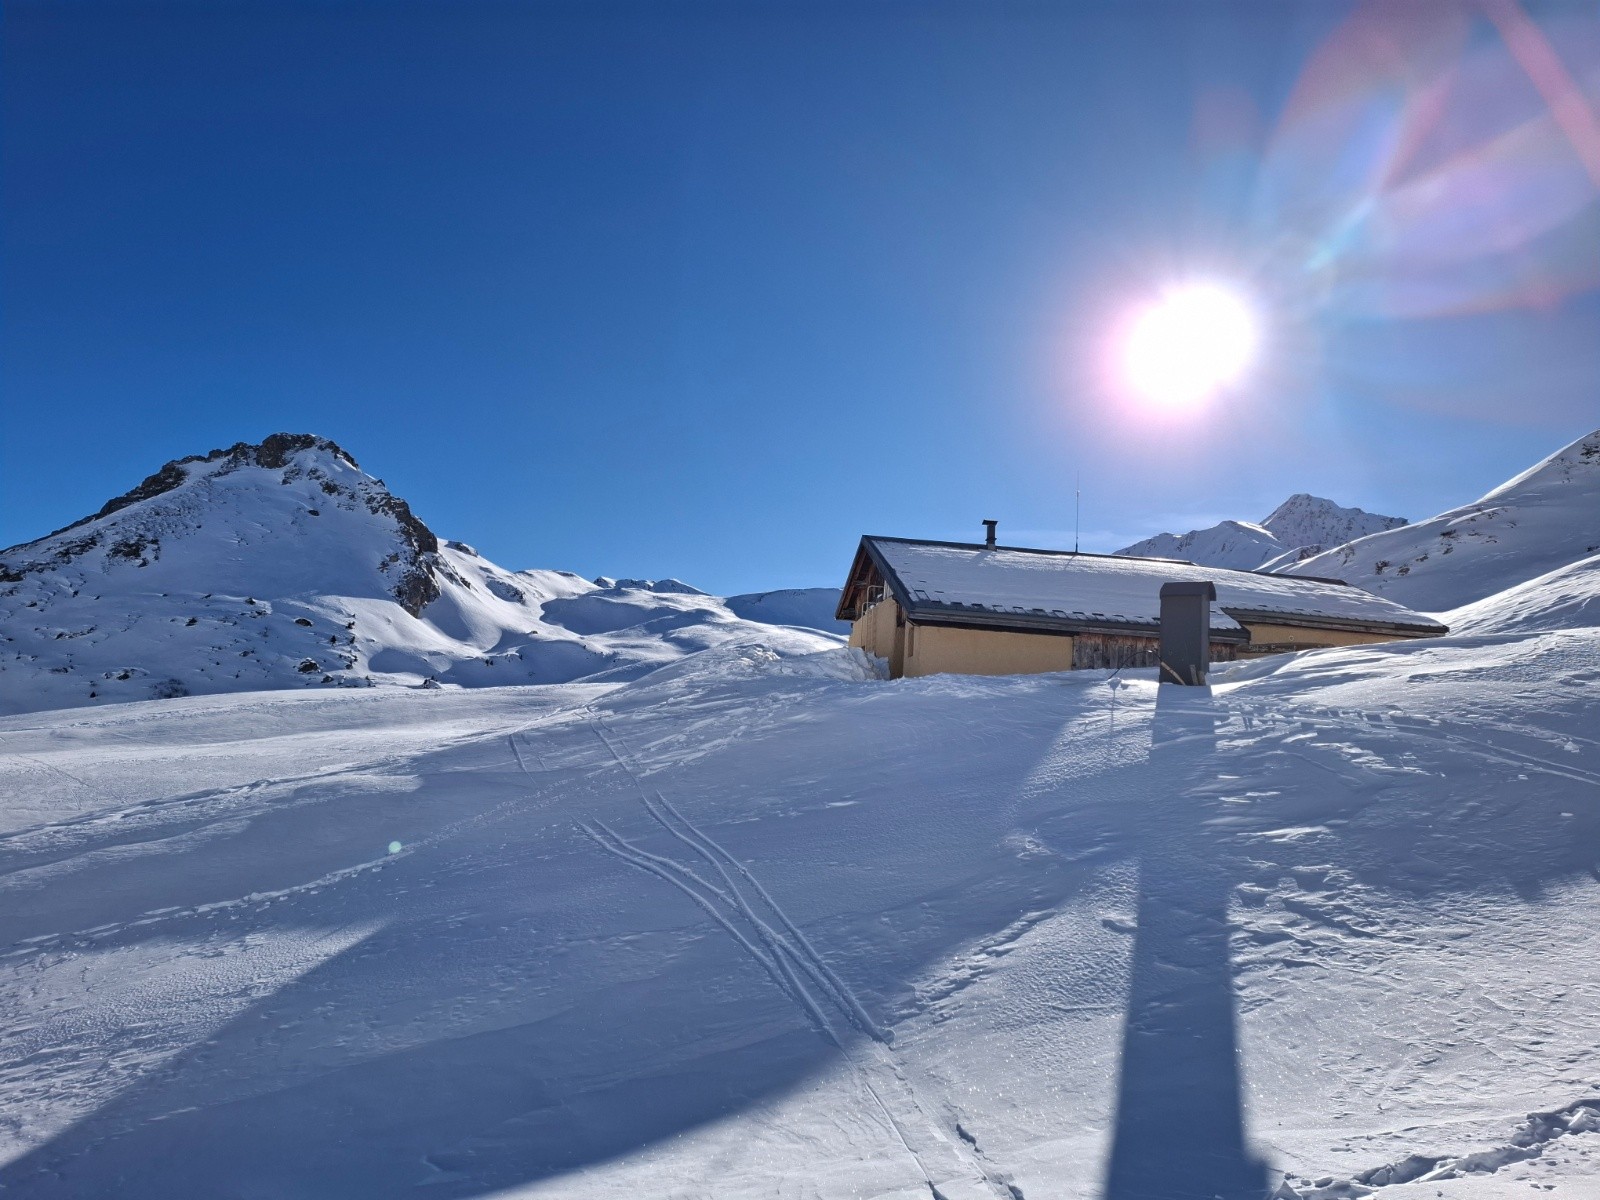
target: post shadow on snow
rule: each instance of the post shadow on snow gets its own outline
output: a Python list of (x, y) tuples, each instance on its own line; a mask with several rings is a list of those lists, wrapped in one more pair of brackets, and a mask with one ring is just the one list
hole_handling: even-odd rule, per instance
[[(513, 828), (502, 850), (475, 859), (472, 876), (422, 855), (394, 863), (365, 897), (376, 912), (403, 914), (409, 898), (428, 896), (429, 905), (283, 985), (35, 1150), (0, 1169), (0, 1194), (26, 1196), (380, 1197), (422, 1186), (429, 1196), (463, 1198), (543, 1180), (642, 1149), (784, 1094), (836, 1061), (834, 1047), (800, 1023), (727, 940), (702, 936), (659, 978), (606, 974), (598, 991), (579, 975), (561, 976), (553, 942), (518, 935), (549, 920), (528, 898), (527, 871), (540, 870), (544, 892), (592, 890), (601, 870), (634, 879), (575, 834), (532, 867), (528, 843)], [(1231, 889), (1244, 881), (1250, 856), (1273, 855), (1270, 879), (1310, 863), (1333, 864), (1389, 884), (1402, 877), (1431, 893), (1538, 884), (1594, 862), (1595, 822), (1541, 820), (1570, 803), (1530, 785), (1514, 796), (1493, 771), (1460, 784), (1483, 790), (1483, 803), (1452, 822), (1400, 791), (1346, 803), (1324, 842), (1241, 843), (1246, 825), (1216, 821), (1215, 766), (1229, 767), (1215, 724), (1225, 712), (1235, 729), (1248, 700), (1166, 687), (1157, 706), (1150, 763), (1068, 778), (1047, 813), (1023, 819), (1049, 843), (1099, 849), (1073, 866), (1003, 874), (987, 884), (998, 930), (1018, 913), (1060, 902), (1094, 866), (1137, 859), (1142, 880), (1127, 1030), (1105, 1200), (1258, 1199), (1265, 1183), (1243, 1140), (1226, 917)], [(884, 789), (928, 755), (965, 755), (987, 767), (984, 801), (1016, 793), (1059, 730), (1016, 736), (1004, 704), (1032, 714), (1039, 697), (1001, 687), (978, 694), (993, 718), (969, 734), (942, 722), (918, 723), (917, 689), (865, 691), (806, 710), (827, 736), (738, 743), (776, 769), (774, 747), (798, 756), (823, 743), (838, 762), (870, 764)], [(295, 1022), (331, 1021), (321, 1044), (367, 1046), (379, 996), (390, 1013), (472, 1005), (507, 966), (510, 1001), (491, 1028), (330, 1063), (318, 1056), (291, 1072), (275, 1063)], [(826, 917), (806, 924), (841, 975), (855, 983), (870, 950), (881, 999), (968, 939), (970, 926), (929, 923), (915, 940), (840, 950)], [(585, 765), (533, 784), (523, 814), (588, 813), (632, 785)], [(1306, 773), (1295, 743), (1282, 754), (1283, 787), (1242, 818), (1265, 830), (1326, 802), (1327, 773)], [(423, 755), (407, 767), (426, 782), (403, 801), (460, 814), (456, 759)], [(284, 899), (231, 929), (315, 926), (328, 906), (308, 897)], [(204, 862), (261, 867), (245, 844), (263, 845), (262, 822), (233, 833), (218, 829)], [(316, 809), (282, 810), (269, 856), (317, 835)], [(57, 886), (91, 893), (120, 867), (84, 843), (83, 869)], [(137, 890), (160, 873), (122, 873), (121, 908), (136, 913), (163, 901)], [(1362, 724), (1362, 745), (1403, 751), (1412, 733)], [(662, 927), (702, 928), (700, 914), (664, 893)], [(693, 796), (706, 785), (694, 762), (685, 759), (662, 784)], [(493, 800), (531, 787), (508, 756)], [(1401, 870), (1419, 856), (1441, 862), (1448, 847), (1458, 868), (1444, 874)], [(122, 945), (176, 935), (164, 922), (125, 930)], [(895, 751), (885, 753), (881, 722), (897, 719)], [(611, 1069), (598, 1071), (583, 1049), (604, 1046)], [(702, 718), (716, 715), (716, 687), (699, 696)], [(114, 826), (84, 828), (83, 839), (115, 838)], [(752, 696), (735, 687), (732, 713), (747, 712)], [(840, 825), (793, 826), (837, 839)], [(883, 847), (855, 841), (849, 853), (871, 856)], [(484, 913), (480, 924), (454, 920), (462, 910)], [(735, 830), (725, 844), (747, 860)], [(664, 1006), (662, 987), (681, 990)]]
[(1113, 1133), (1103, 1195), (1108, 1200), (1258, 1200), (1267, 1190), (1265, 1166), (1248, 1151), (1244, 1131), (1228, 909), (1235, 885), (1227, 855), (1213, 831), (1211, 799), (1187, 786), (1209, 766), (1216, 747), (1217, 712), (1209, 687), (1160, 686), (1152, 725), (1149, 766), (1151, 786), (1162, 790), (1141, 800), (1150, 808), (1145, 844), (1133, 848), (1139, 859), (1138, 905)]

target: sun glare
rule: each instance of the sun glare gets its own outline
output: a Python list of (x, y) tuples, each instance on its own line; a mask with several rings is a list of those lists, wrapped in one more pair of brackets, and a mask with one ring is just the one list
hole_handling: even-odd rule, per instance
[(1238, 294), (1219, 284), (1195, 282), (1171, 287), (1134, 317), (1121, 348), (1122, 374), (1127, 385), (1144, 399), (1163, 408), (1180, 409), (1199, 405), (1242, 378), (1255, 358), (1259, 337), (1256, 318), (1248, 303)]

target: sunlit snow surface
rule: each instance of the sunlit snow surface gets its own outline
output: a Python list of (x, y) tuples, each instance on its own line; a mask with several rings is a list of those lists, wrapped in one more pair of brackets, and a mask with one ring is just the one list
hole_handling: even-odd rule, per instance
[(753, 646), (709, 650), (635, 682), (464, 690), (376, 689), (219, 695), (0, 718), (0, 941), (0, 1190), (32, 1197), (1011, 1197), (1245, 1196), (1288, 1182), (1298, 1196), (1377, 1194), (1388, 1199), (1600, 1194), (1600, 735), (1594, 726), (1600, 632), (1587, 627), (1320, 652), (1223, 668), (1210, 689), (1158, 689), (1147, 673), (877, 681), (848, 650), (785, 658)]

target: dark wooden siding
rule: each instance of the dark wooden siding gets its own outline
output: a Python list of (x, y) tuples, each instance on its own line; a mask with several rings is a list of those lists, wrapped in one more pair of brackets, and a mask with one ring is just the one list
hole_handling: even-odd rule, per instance
[[(1159, 666), (1159, 638), (1139, 636), (1079, 633), (1074, 635), (1073, 652), (1073, 669), (1107, 669)], [(1212, 642), (1210, 649), (1211, 662), (1234, 661), (1236, 647), (1231, 643)]]
[(1120, 635), (1074, 634), (1073, 651), (1073, 669), (1094, 669), (1132, 667), (1153, 667), (1158, 665), (1158, 640), (1154, 638)]

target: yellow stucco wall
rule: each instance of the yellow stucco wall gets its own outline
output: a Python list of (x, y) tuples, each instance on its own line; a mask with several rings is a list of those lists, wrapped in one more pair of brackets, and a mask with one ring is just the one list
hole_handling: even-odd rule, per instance
[(1073, 640), (1072, 636), (992, 631), (934, 626), (907, 625), (903, 675), (911, 677), (943, 673), (988, 675), (1038, 673), (1069, 670), (1072, 666)]
[(848, 645), (864, 649), (867, 653), (889, 660), (891, 677), (900, 677), (903, 667), (904, 626), (898, 621), (899, 611), (897, 603), (891, 598), (887, 598), (865, 611), (853, 624)]
[[(1252, 624), (1246, 626), (1251, 635), (1253, 645), (1270, 644), (1284, 644), (1309, 647), (1342, 646), (1378, 643), (1399, 639), (1394, 635), (1337, 629), (1325, 629), (1273, 624)], [(1240, 647), (1241, 653), (1248, 654), (1250, 647)]]
[[(917, 677), (943, 673), (989, 675), (1042, 673), (1073, 669), (1073, 636), (927, 626), (899, 621), (900, 609), (891, 597), (871, 607), (852, 625), (849, 644), (888, 661), (891, 677)], [(1355, 631), (1260, 623), (1248, 625), (1254, 646), (1295, 647), (1348, 646), (1397, 640), (1394, 636)], [(1241, 645), (1239, 653), (1247, 657), (1252, 649)]]

